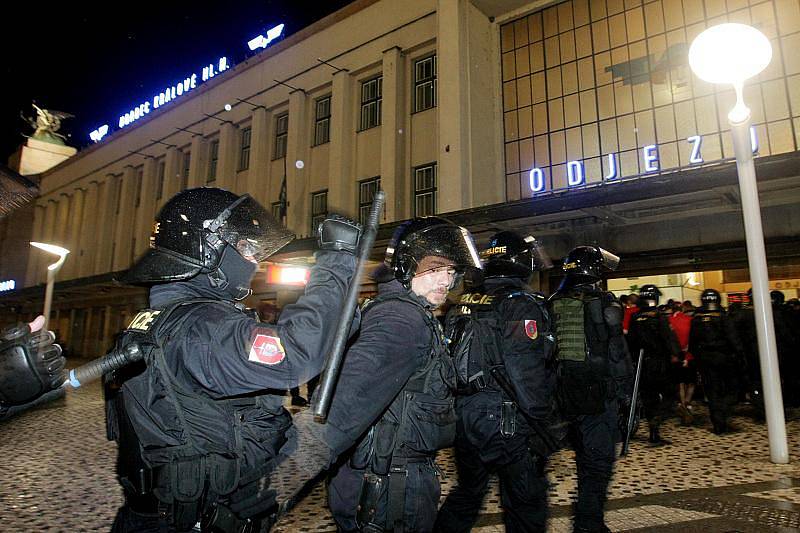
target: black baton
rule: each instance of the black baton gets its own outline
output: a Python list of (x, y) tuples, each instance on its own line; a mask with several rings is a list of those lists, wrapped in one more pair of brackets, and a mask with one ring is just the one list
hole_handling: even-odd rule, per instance
[(630, 440), (635, 422), (635, 416), (638, 400), (638, 394), (641, 372), (643, 363), (644, 349), (640, 349), (639, 356), (632, 395), (631, 403), (626, 433), (620, 455), (621, 457), (627, 455), (629, 448)]
[(385, 199), (385, 194), (381, 189), (375, 193), (364, 233), (361, 239), (358, 260), (355, 273), (349, 286), (331, 350), (327, 357), (325, 368), (321, 376), (320, 383), (313, 400), (312, 411), (316, 418), (324, 421), (327, 417), (333, 394), (344, 357), (344, 351), (357, 303), (364, 268), (369, 258), (370, 251), (374, 243), (377, 231), (379, 218)]
[(64, 387), (68, 386), (76, 389), (86, 384), (94, 381), (98, 379), (104, 374), (118, 369), (131, 363), (141, 360), (144, 356), (136, 343), (126, 345), (124, 350), (110, 352), (104, 356), (91, 361), (74, 369), (68, 370), (68, 378), (63, 385)]

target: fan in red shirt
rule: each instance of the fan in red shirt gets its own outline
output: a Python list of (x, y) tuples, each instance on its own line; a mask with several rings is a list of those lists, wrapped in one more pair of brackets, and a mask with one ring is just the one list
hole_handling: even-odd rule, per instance
[[(637, 294), (630, 294), (621, 298), (624, 307), (623, 326), (623, 333), (626, 334), (628, 333), (630, 321), (632, 316), (639, 311), (639, 307), (637, 306), (638, 298)], [(622, 298), (626, 298), (623, 301)]]
[(681, 350), (680, 360), (674, 362), (674, 366), (680, 401), (678, 411), (684, 425), (688, 425), (692, 423), (691, 402), (697, 378), (697, 372), (694, 358), (688, 350), (689, 340), (692, 318), (690, 309), (685, 306), (687, 302), (691, 308), (691, 303), (687, 301), (682, 306), (676, 302), (673, 306), (673, 312), (669, 317), (669, 323), (675, 334)]

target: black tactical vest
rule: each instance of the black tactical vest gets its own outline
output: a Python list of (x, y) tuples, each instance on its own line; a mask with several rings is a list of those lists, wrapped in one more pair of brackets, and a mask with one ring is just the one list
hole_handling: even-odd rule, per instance
[[(492, 375), (492, 367), (503, 365), (503, 350), (499, 336), (505, 323), (498, 310), (499, 304), (511, 298), (529, 298), (540, 307), (543, 321), (539, 324), (537, 334), (547, 337), (551, 334), (551, 325), (544, 299), (541, 295), (509, 287), (499, 287), (484, 293), (463, 293), (458, 304), (448, 315), (446, 333), (451, 342), (450, 351), (455, 366), (457, 378), (457, 394), (462, 395), (471, 395), (486, 389), (502, 392), (501, 388)], [(549, 359), (551, 354), (545, 354), (545, 359)]]
[[(565, 294), (557, 295), (551, 302), (557, 345), (557, 360), (559, 361), (557, 373), (557, 397), (561, 411), (566, 415), (581, 415), (598, 414), (604, 411), (612, 379), (611, 368), (610, 339), (617, 333), (606, 321), (604, 311), (609, 295), (602, 293), (574, 291)], [(617, 327), (618, 332), (621, 336), (621, 327)]]
[(693, 318), (692, 327), (697, 329), (693, 336), (697, 341), (699, 351), (726, 351), (730, 349), (728, 338), (725, 329), (725, 319), (724, 312), (720, 310), (712, 311), (698, 310)]
[[(128, 375), (121, 384), (121, 392), (114, 401), (121, 402), (122, 409), (112, 407), (109, 411), (125, 419), (109, 421), (111, 435), (126, 434), (125, 427), (131, 428), (133, 434), (122, 438), (139, 442), (126, 442), (120, 439), (121, 454), (131, 454), (130, 447), (137, 446), (142, 462), (150, 469), (146, 474), (149, 483), (133, 483), (135, 489), (141, 493), (151, 491), (160, 502), (170, 505), (180, 504), (193, 506), (193, 513), (202, 512), (196, 502), (213, 503), (217, 498), (233, 492), (239, 485), (257, 477), (285, 441), (285, 433), (291, 424), (291, 417), (283, 408), (276, 409), (273, 402), (265, 402), (267, 395), (217, 399), (196, 393), (179, 383), (169, 365), (170, 355), (164, 349), (171, 335), (180, 334), (183, 325), (205, 306), (213, 305), (225, 313), (240, 312), (231, 303), (212, 300), (188, 300), (160, 309), (147, 309), (139, 312), (118, 340), (118, 350), (130, 343), (138, 343), (144, 355), (144, 364), (132, 375)], [(259, 458), (245, 452), (244, 441), (252, 442), (259, 441)], [(132, 474), (120, 472), (121, 477)]]
[(386, 475), (390, 470), (406, 463), (431, 460), (437, 450), (449, 446), (455, 438), (455, 417), (453, 391), (455, 380), (452, 363), (447, 355), (446, 341), (440, 324), (422, 304), (409, 295), (397, 294), (376, 297), (365, 305), (361, 313), (368, 313), (373, 307), (390, 300), (400, 300), (414, 306), (422, 314), (431, 333), (432, 344), (428, 361), (412, 375), (379, 420), (370, 430), (366, 438), (361, 441), (351, 461), (352, 467), (361, 469), (369, 467), (374, 474)]

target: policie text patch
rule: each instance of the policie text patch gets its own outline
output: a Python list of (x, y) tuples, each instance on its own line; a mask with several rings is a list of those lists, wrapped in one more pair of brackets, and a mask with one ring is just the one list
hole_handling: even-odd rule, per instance
[(268, 365), (274, 365), (283, 361), (286, 355), (283, 347), (278, 337), (261, 334), (256, 334), (250, 348), (248, 360), (256, 363)]

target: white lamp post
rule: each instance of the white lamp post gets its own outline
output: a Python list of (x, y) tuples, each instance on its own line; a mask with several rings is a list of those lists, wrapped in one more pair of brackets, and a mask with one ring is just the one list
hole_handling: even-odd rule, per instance
[(778, 364), (761, 216), (750, 136), (750, 111), (743, 101), (743, 83), (763, 71), (771, 61), (772, 51), (768, 38), (755, 28), (743, 24), (727, 23), (708, 28), (696, 37), (690, 46), (689, 55), (690, 67), (698, 77), (710, 83), (732, 84), (736, 93), (736, 104), (728, 115), (736, 160), (756, 321), (761, 373), (771, 459), (772, 463), (788, 463), (789, 459)]
[(42, 330), (47, 330), (49, 325), (50, 312), (52, 301), (53, 288), (56, 275), (60, 269), (70, 251), (65, 248), (55, 245), (36, 242), (29, 242), (33, 246), (49, 253), (59, 256), (58, 260), (54, 263), (48, 266), (47, 280), (44, 307), (43, 314), (45, 318), (45, 323)]

